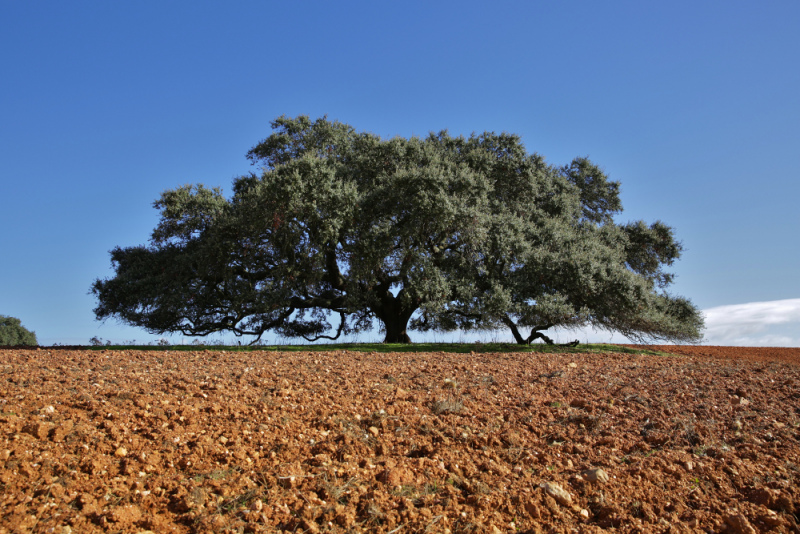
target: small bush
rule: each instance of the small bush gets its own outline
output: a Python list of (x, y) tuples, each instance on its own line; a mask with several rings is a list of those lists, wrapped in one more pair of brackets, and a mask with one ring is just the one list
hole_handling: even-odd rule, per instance
[(0, 346), (23, 346), (21, 345), (37, 346), (38, 344), (35, 333), (28, 330), (22, 326), (19, 319), (12, 317), (0, 315)]

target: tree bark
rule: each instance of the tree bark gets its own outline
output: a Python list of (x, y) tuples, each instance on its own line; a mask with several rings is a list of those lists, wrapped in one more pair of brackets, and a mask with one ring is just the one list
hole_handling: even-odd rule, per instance
[(383, 319), (385, 332), (386, 332), (384, 343), (397, 343), (410, 344), (411, 340), (407, 333), (407, 326), (409, 318), (405, 318), (401, 316), (394, 316)]
[(407, 333), (407, 325), (416, 308), (411, 309), (401, 304), (401, 299), (386, 291), (381, 297), (381, 306), (373, 310), (378, 318), (383, 324), (385, 332), (385, 336), (384, 343), (397, 343), (410, 344), (411, 340)]

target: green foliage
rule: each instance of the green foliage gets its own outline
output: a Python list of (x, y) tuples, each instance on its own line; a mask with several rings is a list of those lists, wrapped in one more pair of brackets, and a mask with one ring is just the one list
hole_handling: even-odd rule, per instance
[(549, 166), (540, 155), (528, 153), (516, 135), (490, 133), (454, 138), (444, 131), (424, 137), (382, 139), (342, 123), (300, 117), (274, 120), (274, 133), (250, 150), (248, 157), (260, 171), (235, 179), (230, 200), (218, 190), (188, 185), (164, 192), (154, 205), (162, 214), (148, 246), (117, 248), (110, 253), (116, 276), (93, 283), (98, 320), (113, 317), (155, 333), (178, 332), (199, 337), (223, 330), (259, 338), (266, 331), (312, 341), (370, 329), (376, 319), (390, 342), (410, 342), (406, 329), (435, 330), (509, 328), (517, 344), (548, 338), (543, 332), (551, 328), (590, 325), (619, 331), (637, 340), (696, 341), (703, 327), (699, 312), (688, 300), (665, 293), (673, 277), (663, 269), (680, 257), (681, 248), (669, 227), (660, 222), (616, 224), (613, 217), (622, 211), (618, 185), (585, 157), (563, 167)]
[(8, 316), (0, 315), (0, 346), (34, 346), (38, 345), (35, 333), (28, 330), (21, 325), (20, 319)]

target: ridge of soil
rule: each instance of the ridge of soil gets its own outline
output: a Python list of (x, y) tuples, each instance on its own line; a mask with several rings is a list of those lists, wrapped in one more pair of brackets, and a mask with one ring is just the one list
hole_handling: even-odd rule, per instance
[(23, 532), (160, 532), (452, 532), (800, 532), (800, 348), (646, 346), (679, 355), (502, 353), (492, 354), (317, 352), (232, 352), (64, 351), (53, 348), (0, 350), (0, 533)]

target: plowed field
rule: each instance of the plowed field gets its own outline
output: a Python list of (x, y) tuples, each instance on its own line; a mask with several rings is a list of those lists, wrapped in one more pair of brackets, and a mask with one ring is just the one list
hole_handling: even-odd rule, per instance
[(11, 532), (180, 532), (455, 532), (797, 532), (800, 513), (800, 349), (745, 349), (726, 347), (661, 347), (679, 356), (568, 354), (391, 354), (348, 352), (277, 353), (39, 350), (0, 350), (0, 533)]

